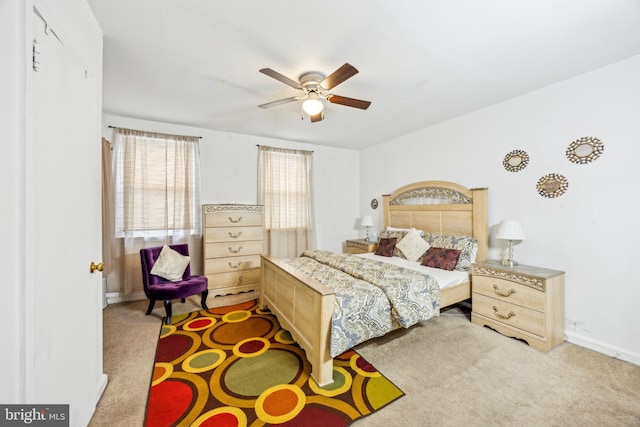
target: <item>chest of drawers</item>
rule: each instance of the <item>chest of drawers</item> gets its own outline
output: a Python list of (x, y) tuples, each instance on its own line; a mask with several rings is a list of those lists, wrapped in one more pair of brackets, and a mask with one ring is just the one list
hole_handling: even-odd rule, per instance
[(203, 240), (204, 271), (209, 280), (209, 294), (213, 296), (221, 296), (253, 291), (258, 292), (260, 287), (260, 262), (263, 249), (263, 206), (258, 205), (216, 204), (203, 205), (203, 221), (204, 225)]
[(531, 347), (547, 352), (564, 341), (564, 272), (531, 266), (521, 265), (510, 267), (503, 266), (497, 260), (474, 264), (472, 270), (472, 323), (484, 326), (488, 326), (505, 335), (525, 340)]

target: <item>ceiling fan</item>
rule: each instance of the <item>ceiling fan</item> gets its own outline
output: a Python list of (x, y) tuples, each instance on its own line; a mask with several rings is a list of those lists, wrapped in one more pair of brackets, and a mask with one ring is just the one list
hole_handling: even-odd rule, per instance
[(300, 75), (299, 81), (293, 80), (269, 68), (264, 68), (258, 71), (262, 73), (303, 92), (300, 96), (291, 97), (259, 105), (260, 108), (269, 108), (297, 101), (302, 101), (303, 117), (305, 112), (309, 116), (311, 122), (317, 122), (324, 119), (324, 107), (322, 99), (333, 103), (365, 110), (370, 106), (371, 102), (332, 94), (326, 92), (358, 73), (358, 69), (347, 63), (346, 63), (327, 77), (323, 73), (317, 72), (306, 72)]

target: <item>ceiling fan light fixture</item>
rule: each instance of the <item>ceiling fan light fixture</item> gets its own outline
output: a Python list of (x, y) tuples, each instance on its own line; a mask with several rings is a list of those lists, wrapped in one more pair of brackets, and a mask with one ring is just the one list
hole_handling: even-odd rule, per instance
[(285, 104), (296, 101), (302, 101), (301, 119), (305, 119), (305, 115), (309, 117), (312, 123), (324, 120), (324, 106), (323, 99), (331, 103), (365, 110), (370, 106), (371, 102), (362, 100), (324, 93), (357, 74), (358, 70), (350, 64), (346, 63), (328, 76), (320, 72), (314, 71), (306, 72), (300, 75), (298, 81), (293, 80), (269, 68), (262, 68), (260, 72), (298, 90), (302, 90), (302, 95), (295, 97), (291, 97), (259, 105), (260, 108), (269, 108)]
[(323, 103), (319, 99), (315, 98), (308, 98), (303, 102), (302, 107), (305, 112), (310, 116), (316, 115), (323, 111)]

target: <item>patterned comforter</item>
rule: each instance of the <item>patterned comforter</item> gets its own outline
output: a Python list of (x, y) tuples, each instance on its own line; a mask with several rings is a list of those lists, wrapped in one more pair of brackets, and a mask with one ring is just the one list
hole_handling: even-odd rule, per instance
[(431, 276), (378, 261), (348, 254), (309, 250), (304, 252), (301, 257), (290, 260), (289, 264), (334, 290), (335, 294), (335, 307), (332, 319), (331, 342), (331, 356), (334, 357), (360, 343), (372, 338), (381, 336), (398, 327), (409, 327), (421, 321), (439, 315), (439, 287), (437, 281)]

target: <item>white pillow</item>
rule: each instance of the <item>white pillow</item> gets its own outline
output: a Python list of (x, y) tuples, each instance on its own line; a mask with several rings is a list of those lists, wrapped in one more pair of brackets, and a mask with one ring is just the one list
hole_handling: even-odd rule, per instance
[(172, 249), (168, 246), (164, 245), (159, 255), (150, 272), (152, 274), (174, 282), (182, 280), (182, 277), (190, 261), (189, 256), (185, 256)]
[(429, 249), (430, 245), (423, 239), (418, 231), (414, 229), (410, 230), (401, 241), (396, 244), (396, 247), (403, 253), (407, 260), (412, 261), (416, 261)]
[(400, 228), (388, 226), (386, 228), (387, 231), (396, 231), (407, 232), (412, 230), (412, 228)]

